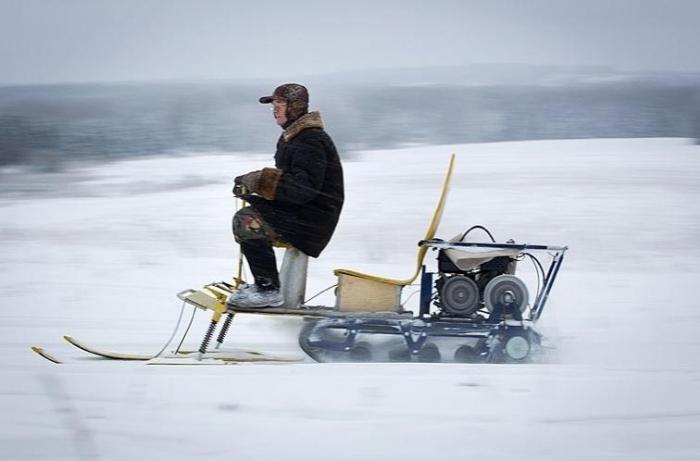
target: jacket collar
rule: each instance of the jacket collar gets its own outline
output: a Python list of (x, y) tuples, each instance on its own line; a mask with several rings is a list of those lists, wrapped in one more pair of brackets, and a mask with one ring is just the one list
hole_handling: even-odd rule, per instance
[(288, 127), (283, 131), (283, 138), (285, 142), (289, 142), (301, 132), (306, 129), (311, 128), (324, 128), (320, 113), (321, 112), (315, 111), (314, 112), (310, 112), (302, 116), (296, 120)]

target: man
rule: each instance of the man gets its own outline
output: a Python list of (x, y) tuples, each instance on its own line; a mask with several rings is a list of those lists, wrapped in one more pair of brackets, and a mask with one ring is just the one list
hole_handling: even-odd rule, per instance
[(276, 242), (288, 243), (309, 256), (318, 257), (329, 241), (336, 227), (344, 200), (343, 172), (336, 148), (329, 135), (325, 132), (319, 112), (308, 112), (309, 95), (305, 86), (289, 83), (277, 87), (271, 96), (260, 97), (260, 103), (271, 104), (276, 123), (284, 130), (278, 141), (275, 156), (275, 167), (251, 172), (235, 178), (234, 192), (251, 205), (238, 211), (233, 218), (233, 231), (254, 277), (254, 284), (248, 284), (229, 296), (226, 304), (233, 307), (256, 308), (281, 306), (283, 302), (273, 246)]

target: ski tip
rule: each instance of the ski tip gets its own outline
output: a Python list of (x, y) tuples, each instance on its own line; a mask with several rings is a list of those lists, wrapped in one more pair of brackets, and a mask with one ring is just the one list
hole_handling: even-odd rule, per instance
[(87, 353), (108, 359), (119, 360), (124, 360), (145, 361), (153, 358), (152, 355), (131, 354), (100, 350), (99, 350), (85, 344), (72, 336), (64, 335), (63, 338), (70, 344)]
[(49, 353), (47, 351), (40, 347), (35, 346), (31, 346), (31, 350), (40, 356), (56, 364), (61, 364), (62, 362)]

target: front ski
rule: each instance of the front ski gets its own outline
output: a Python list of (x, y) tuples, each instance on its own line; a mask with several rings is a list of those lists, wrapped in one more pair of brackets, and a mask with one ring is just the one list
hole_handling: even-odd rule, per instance
[(296, 363), (303, 362), (305, 358), (298, 358), (275, 356), (255, 352), (241, 351), (232, 351), (226, 352), (222, 351), (220, 352), (210, 352), (203, 355), (196, 353), (162, 356), (153, 358), (146, 363), (149, 365), (223, 365), (250, 363)]
[(31, 350), (40, 356), (56, 364), (62, 364), (62, 362), (54, 356), (49, 353), (44, 349), (40, 347), (35, 346), (31, 346)]
[(101, 350), (91, 347), (71, 336), (64, 336), (64, 339), (70, 344), (90, 354), (111, 360), (142, 361), (146, 362), (150, 365), (160, 365), (164, 364), (173, 365), (212, 364), (229, 364), (238, 363), (261, 362), (293, 363), (302, 361), (304, 359), (272, 356), (260, 352), (252, 351), (213, 351), (200, 356), (198, 352), (194, 351), (180, 351), (176, 354), (164, 355), (159, 356), (138, 354), (123, 353)]
[(65, 335), (64, 338), (68, 343), (90, 354), (109, 359), (118, 360), (147, 361), (153, 358), (153, 355), (132, 354), (98, 350), (89, 346), (70, 336)]

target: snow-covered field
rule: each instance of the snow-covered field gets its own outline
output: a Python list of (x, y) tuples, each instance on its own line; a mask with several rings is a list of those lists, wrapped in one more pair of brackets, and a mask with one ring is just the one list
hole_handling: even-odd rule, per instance
[[(551, 363), (525, 365), (315, 364), (170, 367), (97, 360), (64, 343), (61, 335), (70, 334), (102, 348), (145, 353), (156, 352), (169, 336), (181, 307), (174, 293), (233, 275), (238, 254), (230, 233), (230, 218), (236, 206), (230, 192), (232, 176), (269, 164), (270, 155), (235, 154), (134, 160), (51, 175), (0, 172), (0, 350), (3, 360), (0, 384), (0, 460), (127, 459), (376, 460), (696, 460), (700, 458), (700, 312), (697, 294), (700, 270), (700, 147), (684, 139), (546, 141), (422, 147), (354, 154), (345, 161), (347, 202), (338, 230), (326, 253), (309, 265), (308, 295), (333, 284), (332, 268), (345, 267), (396, 277), (411, 274), (415, 251), (433, 208), (450, 152), (458, 154), (453, 186), (438, 236), (448, 238), (477, 223), (489, 227), (498, 240), (569, 245), (570, 249), (540, 325), (560, 348)], [(299, 319), (239, 315), (225, 347), (250, 349), (300, 357), (296, 342)], [(199, 312), (185, 347), (196, 349), (209, 317)], [(41, 345), (68, 363), (57, 366), (31, 353), (29, 345)], [(334, 303), (330, 291), (316, 301)]]

